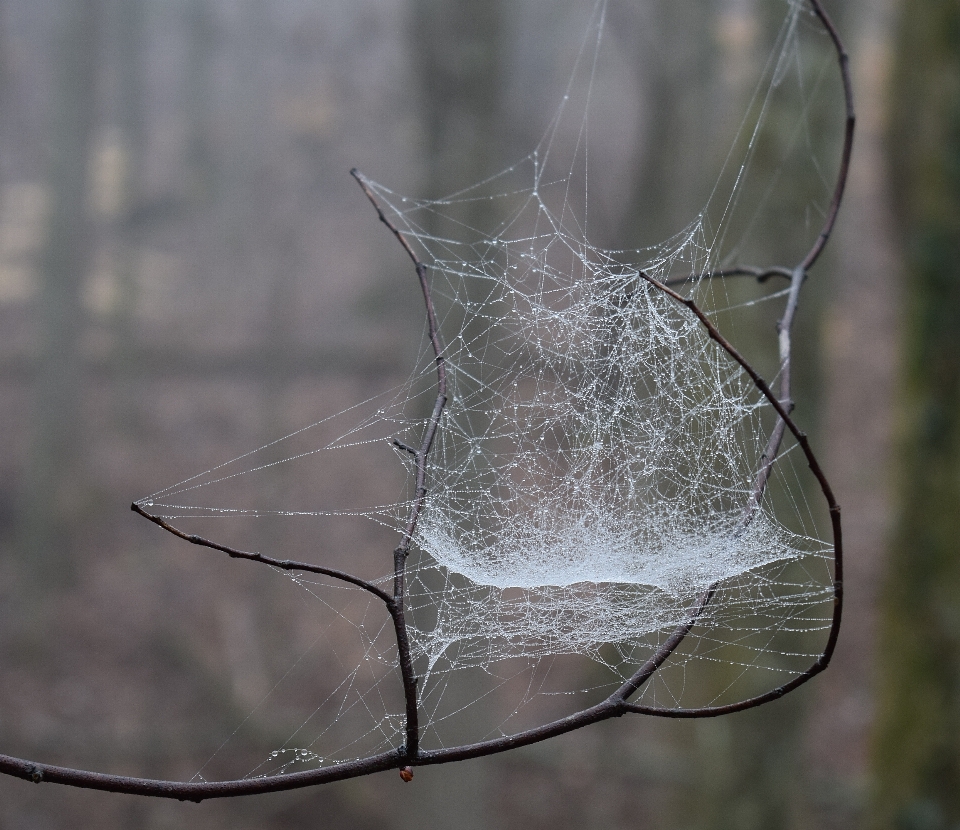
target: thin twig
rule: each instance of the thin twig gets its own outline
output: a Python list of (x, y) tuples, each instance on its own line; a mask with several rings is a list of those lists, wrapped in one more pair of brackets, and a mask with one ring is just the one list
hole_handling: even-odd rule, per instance
[(818, 0), (808, 0), (836, 47), (846, 102), (846, 122), (844, 144), (834, 194), (822, 230), (801, 264), (787, 275), (780, 269), (733, 268), (705, 276), (790, 276), (792, 289), (779, 325), (781, 368), (778, 396), (692, 300), (683, 297), (670, 287), (690, 280), (660, 282), (641, 272), (640, 277), (690, 310), (704, 326), (709, 336), (741, 366), (780, 417), (766, 445), (765, 459), (754, 484), (753, 500), (760, 502), (786, 429), (793, 434), (820, 486), (830, 511), (834, 542), (834, 612), (825, 649), (811, 667), (787, 683), (764, 694), (734, 704), (690, 709), (664, 709), (629, 703), (626, 698), (636, 693), (676, 650), (702, 616), (718, 586), (711, 584), (683, 622), (639, 669), (607, 699), (570, 716), (514, 735), (448, 749), (420, 750), (416, 690), (403, 611), (405, 562), (426, 497), (426, 465), (446, 402), (446, 367), (425, 267), (401, 232), (390, 222), (358, 170), (350, 171), (380, 216), (413, 261), (425, 300), (429, 334), (437, 363), (438, 395), (419, 450), (396, 444), (416, 457), (416, 495), (401, 541), (394, 553), (394, 596), (369, 582), (336, 570), (237, 550), (181, 531), (134, 504), (132, 509), (171, 533), (192, 543), (219, 550), (233, 557), (252, 560), (286, 570), (301, 570), (348, 582), (371, 593), (385, 603), (394, 623), (407, 710), (406, 745), (394, 751), (305, 772), (234, 781), (191, 783), (109, 775), (37, 763), (0, 754), (0, 772), (35, 783), (50, 782), (90, 789), (193, 801), (288, 790), (356, 777), (408, 765), (433, 765), (489, 755), (531, 744), (613, 717), (633, 713), (680, 718), (710, 717), (751, 708), (789, 693), (827, 667), (836, 646), (842, 611), (843, 583), (842, 539), (839, 506), (807, 439), (790, 417), (791, 332), (800, 289), (809, 269), (819, 257), (834, 227), (848, 174), (855, 120), (848, 58), (834, 25)]
[[(828, 506), (832, 525), (834, 546), (834, 595), (832, 620), (827, 642), (822, 653), (810, 667), (788, 683), (766, 693), (730, 705), (689, 709), (666, 709), (627, 704), (628, 711), (667, 717), (706, 717), (753, 708), (783, 695), (806, 682), (827, 667), (834, 651), (841, 623), (843, 593), (842, 536), (839, 507), (828, 481), (810, 445), (807, 437), (791, 418), (787, 408), (753, 367), (723, 335), (692, 299), (685, 298), (669, 287), (640, 271), (640, 276), (690, 310), (706, 328), (708, 335), (736, 361), (752, 379), (755, 385), (768, 401), (797, 441), (820, 487)], [(685, 623), (668, 642), (673, 644), (670, 652), (677, 647), (693, 626)], [(772, 462), (768, 459), (766, 465), (767, 470)], [(779, 449), (779, 441), (772, 455)], [(703, 606), (710, 600), (708, 595)]]
[(696, 605), (689, 613), (688, 617), (641, 667), (611, 696), (610, 700), (624, 702), (637, 691), (670, 656), (677, 648), (699, 619), (711, 600), (718, 586), (716, 582), (708, 587)]
[(845, 121), (844, 138), (840, 165), (831, 202), (821, 232), (808, 253), (799, 266), (805, 273), (813, 266), (826, 246), (836, 222), (849, 174), (850, 161), (852, 154), (853, 142), (856, 119), (854, 105), (852, 82), (849, 66), (849, 56), (834, 24), (819, 0), (809, 0), (811, 6), (827, 32), (833, 44), (838, 60), (843, 88), (845, 105)]
[(403, 758), (398, 752), (392, 751), (358, 760), (298, 773), (286, 773), (276, 776), (216, 782), (183, 782), (112, 775), (33, 762), (28, 760), (0, 754), (0, 773), (35, 783), (54, 783), (87, 789), (196, 802), (214, 798), (233, 797), (291, 790), (360, 776), (395, 768)]
[(258, 553), (239, 550), (178, 529), (160, 517), (147, 512), (136, 503), (132, 503), (130, 509), (175, 536), (193, 544), (224, 552), (232, 558), (244, 559), (268, 565), (272, 567), (288, 571), (301, 571), (323, 575), (352, 584), (373, 594), (388, 605), (394, 600), (391, 596), (374, 584), (345, 572), (323, 566), (289, 560), (280, 560)]
[[(793, 407), (791, 382), (792, 374), (792, 329), (799, 302), (799, 293), (809, 270), (819, 257), (829, 238), (836, 221), (848, 177), (855, 123), (855, 115), (848, 56), (836, 28), (818, 0), (810, 0), (812, 8), (831, 38), (837, 57), (844, 91), (846, 115), (844, 141), (831, 203), (821, 232), (800, 265), (787, 273), (792, 283), (783, 315), (778, 323), (778, 342), (780, 361), (779, 395), (775, 395), (749, 362), (720, 333), (712, 322), (693, 300), (680, 295), (670, 286), (689, 282), (688, 278), (662, 283), (641, 271), (639, 276), (689, 309), (705, 327), (708, 333), (749, 375), (757, 388), (772, 405), (779, 417), (769, 437), (751, 495), (741, 520), (742, 528), (751, 522), (765, 491), (786, 430), (790, 430), (800, 446), (828, 504), (834, 540), (834, 602), (830, 631), (824, 650), (812, 666), (788, 683), (765, 694), (727, 706), (679, 710), (630, 704), (630, 711), (669, 717), (707, 717), (747, 709), (780, 697), (808, 680), (827, 667), (834, 652), (842, 620), (843, 584), (842, 534), (839, 505), (807, 439), (790, 417)], [(699, 607), (695, 617), (679, 627), (651, 659), (660, 659), (659, 666), (677, 648), (703, 612), (712, 595), (710, 589)], [(739, 274), (759, 277), (766, 274), (784, 276), (783, 269), (775, 268), (763, 270), (745, 266), (729, 270), (729, 275)], [(728, 273), (720, 271), (713, 274), (724, 277)]]
[(426, 268), (404, 235), (388, 218), (362, 174), (355, 167), (350, 172), (376, 211), (379, 218), (399, 242), (414, 264), (424, 301), (428, 327), (428, 335), (433, 349), (437, 375), (437, 397), (419, 449), (413, 453), (416, 467), (416, 493), (400, 543), (394, 552), (394, 596), (390, 611), (394, 621), (406, 707), (406, 759), (411, 763), (417, 759), (419, 752), (419, 740), (417, 683), (413, 668), (404, 613), (404, 596), (405, 564), (427, 496), (427, 462), (447, 399), (446, 362)]

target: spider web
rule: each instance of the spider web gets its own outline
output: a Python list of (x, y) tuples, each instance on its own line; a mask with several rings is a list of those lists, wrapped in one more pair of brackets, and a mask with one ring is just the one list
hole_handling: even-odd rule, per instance
[[(720, 321), (783, 298), (775, 288), (749, 300), (724, 280), (703, 278), (741, 252), (766, 199), (745, 209), (742, 198), (762, 131), (786, 76), (811, 77), (802, 36), (814, 29), (803, 3), (787, 3), (784, 24), (732, 150), (703, 209), (680, 234), (642, 251), (612, 251), (591, 244), (589, 229), (589, 116), (607, 4), (596, 3), (568, 88), (544, 138), (529, 156), (501, 173), (443, 199), (408, 199), (371, 180), (365, 182), (427, 265), (449, 379), (448, 399), (428, 462), (428, 492), (407, 567), (407, 607), (427, 747), (507, 734), (596, 701), (631, 673), (688, 615), (705, 589), (716, 593), (685, 642), (635, 699), (668, 708), (728, 703), (779, 685), (805, 670), (821, 650), (832, 601), (832, 544), (821, 533), (824, 510), (807, 502), (808, 485), (796, 447), (785, 442), (758, 505), (750, 507), (775, 414), (739, 365), (714, 343), (691, 312), (645, 280), (690, 277), (681, 289)], [(420, 446), (436, 394), (435, 363), (425, 334), (419, 364), (403, 386), (142, 501), (167, 518), (280, 514), (366, 518), (400, 532), (413, 500), (414, 459), (405, 448)], [(392, 629), (380, 603), (350, 586), (301, 575), (292, 581), (329, 615), (321, 634), (344, 671), (296, 733), (249, 774), (260, 775), (349, 759), (403, 744), (403, 706)], [(403, 496), (387, 504), (298, 510), (226, 505), (216, 496), (236, 480), (282, 464), (372, 447), (388, 449), (408, 475)], [(334, 439), (277, 458), (277, 448), (319, 428), (334, 430)], [(791, 145), (804, 145), (811, 101), (822, 95), (815, 84), (804, 91)], [(463, 221), (477, 203), (495, 220), (486, 228)]]

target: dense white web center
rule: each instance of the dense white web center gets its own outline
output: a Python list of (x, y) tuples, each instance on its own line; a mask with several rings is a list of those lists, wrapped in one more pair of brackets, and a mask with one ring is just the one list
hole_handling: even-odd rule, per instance
[[(627, 644), (678, 621), (698, 591), (780, 561), (802, 558), (822, 545), (781, 526), (767, 501), (748, 511), (761, 463), (767, 405), (739, 365), (711, 340), (695, 316), (628, 266), (565, 231), (535, 185), (512, 215), (509, 228), (468, 248), (484, 257), (465, 261), (450, 257), (454, 245), (423, 230), (437, 203), (399, 204), (384, 187), (376, 191), (428, 254), (432, 287), (457, 327), (445, 337), (450, 395), (429, 461), (429, 494), (414, 540), (427, 555), (420, 568), (438, 568), (448, 577), (433, 626), (416, 632), (415, 644), (431, 663), (457, 643), (497, 643), (488, 649), (459, 650), (458, 660), (484, 665), (502, 658), (543, 654), (547, 641), (554, 653), (592, 654), (604, 644)], [(661, 279), (680, 262), (695, 270), (703, 253), (699, 232), (689, 232), (670, 250), (644, 265), (644, 272)]]

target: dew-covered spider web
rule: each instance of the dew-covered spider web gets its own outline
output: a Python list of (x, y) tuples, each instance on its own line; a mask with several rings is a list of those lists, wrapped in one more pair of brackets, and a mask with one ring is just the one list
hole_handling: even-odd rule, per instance
[[(438, 746), (510, 733), (598, 701), (624, 680), (681, 624), (708, 588), (716, 592), (686, 640), (634, 700), (663, 709), (725, 704), (777, 687), (806, 669), (819, 655), (829, 626), (833, 586), (829, 525), (801, 453), (788, 438), (778, 452), (768, 487), (757, 489), (775, 413), (740, 366), (714, 342), (691, 311), (644, 278), (672, 282), (724, 327), (769, 319), (769, 343), (746, 351), (777, 382), (775, 321), (786, 285), (707, 277), (756, 251), (778, 250), (773, 239), (751, 249), (787, 161), (756, 169), (771, 128), (784, 149), (808, 161), (814, 185), (797, 221), (796, 235), (811, 242), (830, 196), (831, 144), (811, 146), (814, 105), (828, 101), (829, 47), (803, 2), (775, 3), (784, 19), (725, 162), (723, 157), (702, 209), (670, 239), (640, 250), (609, 250), (592, 243), (590, 135), (604, 127), (591, 119), (608, 8), (604, 0), (595, 6), (567, 88), (541, 143), (522, 161), (472, 187), (440, 199), (407, 198), (370, 179), (364, 181), (425, 264), (438, 319), (449, 389), (427, 465), (426, 499), (407, 564), (407, 605), (425, 745)], [(437, 396), (436, 362), (424, 328), (419, 362), (405, 383), (295, 434), (158, 493), (141, 503), (150, 511), (175, 520), (264, 516), (371, 521), (400, 535), (415, 497), (415, 449), (421, 446)], [(250, 773), (257, 775), (340, 761), (403, 745), (403, 704), (390, 619), (376, 598), (349, 585), (303, 574), (285, 577), (318, 609), (317, 640), (329, 644), (314, 707), (286, 742)], [(315, 504), (307, 497), (280, 507), (229, 500), (239, 482), (285, 465), (317, 465), (353, 453), (376, 458), (386, 477), (400, 470), (398, 498), (375, 504)], [(385, 548), (378, 571), (358, 574), (392, 591), (392, 552)], [(326, 565), (322, 539), (312, 562)], [(794, 103), (786, 116), (777, 96)]]

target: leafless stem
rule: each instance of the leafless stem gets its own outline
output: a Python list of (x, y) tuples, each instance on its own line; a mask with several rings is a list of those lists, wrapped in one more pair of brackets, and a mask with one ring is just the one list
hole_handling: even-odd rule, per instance
[(688, 617), (641, 667), (611, 696), (611, 700), (616, 700), (625, 703), (629, 697), (636, 693), (640, 688), (669, 657), (676, 649), (694, 626), (711, 600), (719, 583), (713, 583), (705, 591), (696, 605), (690, 611)]
[[(811, 667), (783, 686), (761, 695), (726, 706), (689, 709), (665, 709), (628, 704), (628, 711), (671, 717), (704, 717), (752, 708), (770, 700), (780, 697), (808, 680), (827, 667), (835, 648), (841, 622), (843, 589), (842, 554), (842, 536), (840, 518), (840, 510), (828, 481), (804, 434), (790, 417), (789, 410), (792, 404), (777, 397), (766, 382), (740, 353), (719, 331), (709, 318), (692, 299), (685, 298), (668, 286), (641, 272), (640, 276), (652, 285), (689, 309), (703, 324), (710, 337), (742, 367), (779, 416), (780, 422), (772, 433), (767, 449), (768, 455), (757, 478), (751, 498), (752, 505), (758, 503), (768, 479), (771, 465), (778, 452), (783, 434), (782, 424), (794, 435), (820, 487), (829, 508), (833, 533), (834, 549), (834, 604), (830, 632), (824, 650)], [(790, 340), (789, 332), (796, 306), (796, 300), (789, 304), (780, 325), (780, 348), (786, 348), (788, 368)], [(692, 627), (692, 621), (679, 628), (668, 643), (673, 642), (671, 651), (677, 647)], [(795, 274), (791, 298), (795, 298), (802, 280), (799, 266)], [(699, 617), (710, 598), (708, 594), (696, 615)], [(785, 389), (789, 395), (789, 373), (787, 373)]]
[(412, 764), (419, 756), (419, 740), (417, 684), (411, 659), (408, 634), (404, 616), (404, 597), (405, 563), (427, 495), (427, 462), (447, 399), (446, 364), (426, 268), (401, 231), (390, 221), (361, 173), (355, 168), (349, 171), (375, 209), (380, 220), (400, 243), (414, 265), (424, 299), (428, 328), (428, 335), (433, 349), (437, 374), (437, 397), (419, 449), (415, 451), (397, 442), (404, 449), (413, 454), (416, 468), (416, 492), (400, 543), (394, 552), (394, 597), (389, 609), (394, 622), (406, 707), (406, 760)]
[(257, 553), (243, 551), (179, 530), (160, 517), (146, 512), (137, 502), (130, 505), (132, 510), (175, 536), (193, 544), (224, 552), (232, 558), (244, 559), (264, 564), (283, 570), (308, 572), (322, 575), (346, 582), (370, 592), (389, 606), (393, 599), (391, 596), (374, 584), (345, 572), (330, 568), (291, 560), (280, 560)]
[(394, 556), (394, 586), (392, 596), (370, 582), (338, 570), (241, 551), (183, 532), (134, 504), (132, 509), (167, 531), (191, 543), (286, 570), (316, 573), (352, 584), (383, 600), (394, 624), (406, 706), (406, 744), (397, 750), (310, 771), (237, 781), (188, 783), (109, 775), (37, 763), (0, 754), (0, 773), (39, 783), (50, 782), (91, 789), (192, 801), (287, 790), (356, 777), (409, 765), (438, 764), (490, 755), (531, 744), (613, 717), (634, 713), (677, 718), (710, 717), (751, 708), (789, 693), (826, 668), (834, 651), (841, 621), (843, 588), (842, 538), (839, 506), (806, 437), (791, 418), (791, 337), (801, 289), (809, 269), (817, 261), (833, 230), (848, 174), (855, 120), (848, 57), (834, 26), (818, 0), (808, 1), (831, 39), (838, 57), (846, 104), (846, 126), (841, 161), (830, 207), (820, 234), (796, 269), (741, 267), (718, 270), (698, 277), (751, 276), (761, 280), (774, 276), (790, 278), (790, 292), (778, 326), (780, 361), (778, 391), (774, 391), (695, 303), (676, 292), (673, 287), (691, 281), (692, 276), (660, 282), (641, 271), (640, 277), (690, 311), (701, 322), (711, 339), (742, 367), (779, 417), (770, 435), (742, 523), (749, 523), (763, 495), (786, 432), (792, 433), (821, 489), (830, 511), (834, 544), (834, 589), (833, 620), (823, 652), (806, 671), (767, 693), (731, 705), (683, 709), (666, 709), (635, 704), (628, 701), (674, 653), (706, 610), (719, 584), (711, 584), (689, 612), (687, 617), (636, 672), (605, 700), (567, 717), (518, 734), (452, 748), (423, 751), (419, 746), (417, 691), (404, 612), (405, 564), (427, 496), (427, 462), (447, 399), (446, 365), (425, 266), (397, 227), (387, 217), (361, 173), (350, 171), (384, 223), (395, 236), (414, 264), (424, 298), (429, 333), (437, 368), (437, 398), (418, 450), (395, 441), (396, 445), (413, 456), (416, 469), (416, 494)]
[[(799, 301), (799, 293), (809, 271), (824, 249), (835, 225), (848, 177), (856, 121), (848, 56), (838, 32), (819, 0), (809, 0), (813, 10), (831, 39), (838, 61), (845, 102), (845, 129), (840, 161), (831, 202), (819, 235), (799, 265), (787, 274), (781, 268), (757, 269), (750, 267), (730, 269), (731, 273), (760, 277), (767, 274), (789, 276), (791, 283), (785, 310), (778, 324), (780, 361), (779, 397), (775, 395), (756, 371), (720, 333), (694, 301), (680, 296), (669, 286), (641, 273), (643, 278), (691, 310), (706, 328), (710, 337), (741, 365), (778, 414), (779, 419), (770, 435), (748, 504), (741, 522), (744, 526), (751, 521), (763, 495), (786, 430), (793, 434), (819, 484), (829, 508), (834, 541), (834, 606), (830, 631), (824, 650), (811, 667), (788, 683), (763, 695), (728, 706), (681, 710), (669, 710), (630, 704), (630, 711), (670, 717), (705, 717), (750, 708), (779, 697), (801, 685), (827, 667), (835, 649), (842, 618), (843, 582), (842, 534), (839, 507), (824, 473), (810, 447), (807, 438), (791, 419), (792, 329)], [(686, 635), (681, 625), (669, 642), (675, 640), (674, 650)]]
[(807, 272), (817, 260), (825, 247), (835, 225), (848, 177), (856, 121), (851, 76), (849, 68), (849, 58), (835, 25), (824, 9), (820, 0), (808, 0), (831, 40), (838, 59), (844, 94), (845, 108), (845, 126), (841, 160), (832, 198), (821, 232), (799, 267), (803, 272)]

